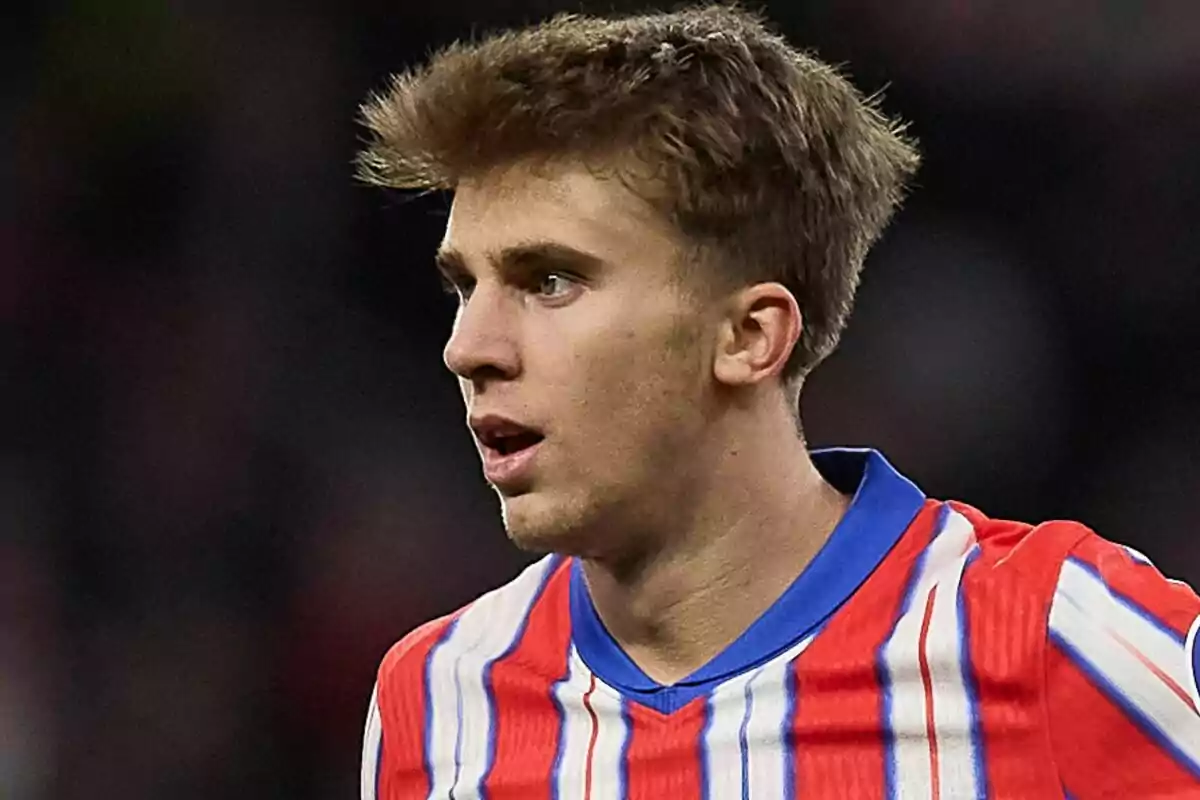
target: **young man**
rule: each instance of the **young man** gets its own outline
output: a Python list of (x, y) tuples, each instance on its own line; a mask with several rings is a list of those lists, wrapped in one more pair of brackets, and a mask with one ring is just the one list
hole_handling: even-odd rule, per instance
[(365, 104), (364, 118), (374, 136), (360, 163), (366, 180), (391, 187), (455, 191), (438, 265), (460, 302), (444, 361), (460, 379), (468, 420), (513, 542), (549, 554), (509, 584), (407, 635), (383, 659), (367, 722), (362, 773), (363, 798), (983, 798), (1200, 797), (1200, 723), (1193, 658), (1200, 599), (1133, 553), (1070, 521), (1030, 525), (993, 520), (967, 505), (930, 499), (873, 451), (808, 452), (796, 430), (797, 395), (805, 377), (834, 347), (847, 317), (864, 257), (899, 201), (919, 158), (900, 130), (829, 67), (795, 51), (746, 12), (712, 7), (618, 20), (569, 17), (442, 51)]

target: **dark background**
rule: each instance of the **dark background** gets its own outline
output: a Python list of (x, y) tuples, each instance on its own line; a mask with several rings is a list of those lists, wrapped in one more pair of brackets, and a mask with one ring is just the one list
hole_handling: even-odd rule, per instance
[[(508, 547), (463, 424), (456, 387), (439, 362), (452, 311), (430, 267), (447, 199), (411, 200), (355, 185), (350, 164), (362, 134), (353, 121), (364, 94), (441, 42), (579, 4), (476, 0), (235, 3), (76, 0), (25, 5), (3, 24), (4, 75), (12, 80), (0, 113), (4, 199), (0, 233), (0, 798), (354, 798), (361, 726), (375, 668), (386, 647), (413, 626), (510, 577), (523, 559)], [(874, 444), (934, 496), (962, 498), (997, 517), (1079, 519), (1146, 552), (1171, 576), (1200, 582), (1200, 419), (1200, 7), (1193, 2), (849, 1), (767, 4), (792, 41), (842, 64), (867, 92), (889, 86), (885, 108), (910, 120), (927, 158), (914, 196), (869, 261), (859, 306), (840, 352), (813, 377), (803, 404), (811, 444)], [(647, 6), (585, 2), (587, 11)]]

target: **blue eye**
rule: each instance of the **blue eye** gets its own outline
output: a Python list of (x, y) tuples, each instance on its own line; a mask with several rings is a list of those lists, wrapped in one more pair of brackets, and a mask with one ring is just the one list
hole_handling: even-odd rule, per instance
[(551, 298), (560, 297), (572, 288), (573, 282), (567, 276), (557, 273), (547, 273), (538, 280), (537, 284), (536, 293), (544, 297)]

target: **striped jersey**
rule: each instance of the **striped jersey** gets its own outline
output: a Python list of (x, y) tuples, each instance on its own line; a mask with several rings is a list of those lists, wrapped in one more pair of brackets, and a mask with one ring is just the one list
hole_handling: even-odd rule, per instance
[(840, 798), (1200, 798), (1200, 723), (1195, 640), (1200, 600), (1188, 586), (1165, 578), (1145, 557), (1070, 521), (1032, 525), (991, 519), (963, 503), (929, 499), (874, 450), (827, 450), (813, 455), (825, 478), (854, 500), (822, 549), (784, 594), (730, 646), (688, 679), (660, 686), (633, 663), (606, 632), (590, 600), (578, 561), (550, 556), (452, 615), (427, 623), (404, 638), (384, 657), (370, 703), (362, 753), (362, 800), (444, 799), (601, 800)]

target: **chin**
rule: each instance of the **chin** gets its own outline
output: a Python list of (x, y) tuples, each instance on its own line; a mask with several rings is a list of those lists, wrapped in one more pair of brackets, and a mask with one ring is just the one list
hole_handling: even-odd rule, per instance
[(560, 500), (556, 501), (537, 492), (531, 492), (511, 497), (501, 497), (503, 523), (509, 539), (521, 550), (536, 553), (558, 553), (566, 555), (581, 555), (586, 549), (586, 536), (584, 532), (584, 516), (579, 508)]

